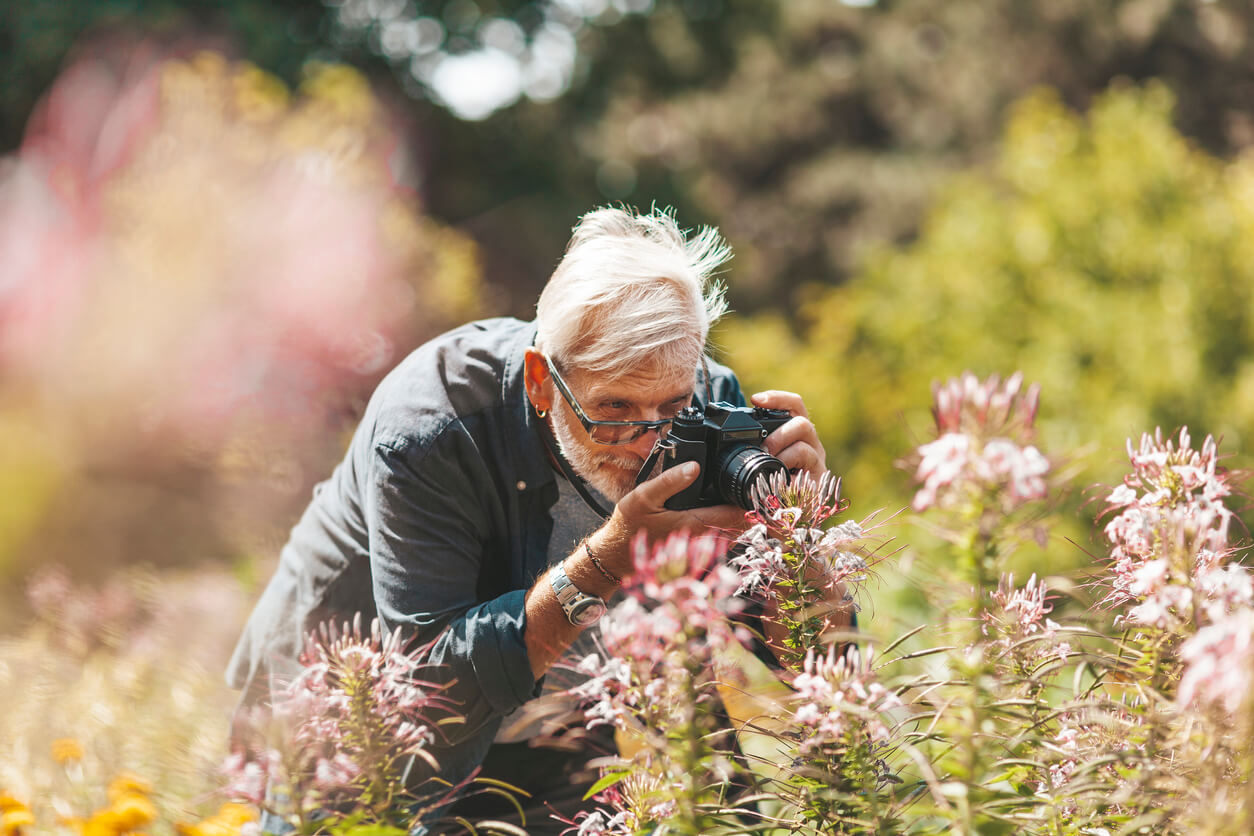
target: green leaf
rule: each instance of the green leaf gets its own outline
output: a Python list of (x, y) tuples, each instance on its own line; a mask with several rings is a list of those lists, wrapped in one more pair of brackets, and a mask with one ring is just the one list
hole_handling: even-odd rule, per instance
[(583, 797), (583, 800), (587, 800), (608, 788), (617, 784), (632, 774), (632, 769), (623, 769), (625, 770), (609, 772), (604, 775), (590, 787)]

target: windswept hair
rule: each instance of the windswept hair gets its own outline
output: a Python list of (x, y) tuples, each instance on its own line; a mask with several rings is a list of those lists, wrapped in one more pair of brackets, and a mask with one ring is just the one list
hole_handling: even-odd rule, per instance
[(689, 239), (679, 227), (672, 210), (656, 210), (644, 215), (617, 208), (599, 208), (586, 214), (578, 221), (564, 255), (541, 294), (537, 306), (537, 346), (561, 366), (614, 377), (649, 364), (660, 364), (663, 369), (695, 368), (706, 345), (709, 329), (726, 311), (725, 288), (712, 275), (732, 254), (716, 228), (704, 227)]

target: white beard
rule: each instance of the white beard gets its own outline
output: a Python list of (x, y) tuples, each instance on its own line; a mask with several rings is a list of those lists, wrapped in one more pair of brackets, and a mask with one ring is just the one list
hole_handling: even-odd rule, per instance
[(585, 434), (582, 425), (568, 418), (564, 409), (555, 409), (550, 413), (552, 417), (551, 425), (560, 452), (578, 476), (612, 502), (616, 504), (634, 488), (637, 474), (643, 463), (636, 455), (615, 453), (612, 446), (598, 445), (588, 440), (582, 442), (576, 433)]

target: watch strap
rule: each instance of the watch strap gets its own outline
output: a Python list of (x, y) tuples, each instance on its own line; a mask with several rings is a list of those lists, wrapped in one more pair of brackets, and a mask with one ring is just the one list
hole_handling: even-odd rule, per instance
[(605, 604), (604, 600), (597, 596), (587, 594), (578, 588), (565, 572), (563, 562), (558, 562), (548, 573), (549, 582), (568, 620), (576, 626), (586, 626), (586, 623), (577, 620), (576, 613), (590, 603), (598, 604), (600, 609), (604, 613)]

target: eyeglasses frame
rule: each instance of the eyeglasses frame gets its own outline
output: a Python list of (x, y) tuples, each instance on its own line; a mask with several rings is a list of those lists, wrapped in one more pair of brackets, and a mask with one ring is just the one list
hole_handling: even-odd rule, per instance
[[(607, 446), (622, 446), (633, 442), (642, 435), (651, 430), (661, 433), (674, 419), (647, 421), (617, 421), (592, 419), (588, 417), (548, 356), (544, 354), (546, 365), (551, 376), (560, 393), (572, 409), (593, 442)], [(597, 426), (620, 428), (629, 427), (637, 427), (637, 432), (618, 441), (602, 441), (593, 436), (593, 429)], [(707, 391), (709, 387), (707, 370)], [(703, 368), (706, 362), (703, 356)]]

